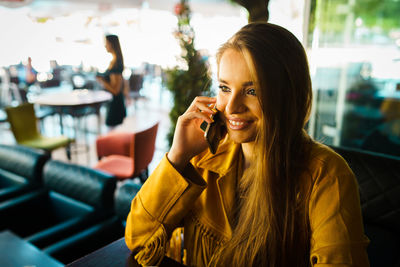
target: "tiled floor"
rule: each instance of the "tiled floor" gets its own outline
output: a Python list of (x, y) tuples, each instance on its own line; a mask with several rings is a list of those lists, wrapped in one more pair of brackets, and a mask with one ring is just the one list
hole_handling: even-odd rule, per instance
[[(134, 131), (140, 130), (152, 125), (158, 121), (160, 122), (156, 142), (156, 149), (153, 160), (149, 167), (150, 172), (155, 168), (162, 157), (168, 149), (168, 142), (166, 138), (170, 125), (169, 116), (168, 114), (171, 106), (169, 92), (161, 86), (160, 77), (155, 78), (146, 77), (144, 83), (142, 94), (145, 98), (140, 99), (135, 102), (131, 101), (128, 105), (127, 110), (128, 115), (125, 119), (122, 125), (113, 130)], [(78, 122), (79, 128), (77, 139), (76, 153), (73, 153), (71, 162), (79, 165), (92, 166), (97, 162), (97, 158), (95, 144), (96, 137), (98, 136), (98, 124), (96, 115), (88, 115), (85, 119), (78, 121), (73, 121), (73, 119), (67, 116), (63, 117), (65, 127), (64, 129), (66, 136), (75, 137), (73, 124)], [(45, 135), (52, 136), (60, 134), (59, 119), (56, 115), (44, 119), (42, 126), (42, 131)], [(7, 144), (14, 144), (15, 140), (9, 128), (8, 123), (2, 123), (0, 126), (0, 143)], [(52, 152), (52, 158), (63, 161), (67, 161), (66, 154), (64, 149), (59, 149)], [(109, 130), (104, 123), (105, 108), (101, 108), (101, 113), (101, 134), (106, 134)], [(85, 137), (83, 129), (87, 129)]]

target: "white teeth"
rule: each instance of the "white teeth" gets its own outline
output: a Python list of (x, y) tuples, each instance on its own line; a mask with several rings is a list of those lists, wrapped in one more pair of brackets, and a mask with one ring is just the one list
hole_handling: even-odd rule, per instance
[(239, 126), (244, 124), (244, 122), (241, 122), (230, 120), (229, 121), (230, 124), (235, 126)]

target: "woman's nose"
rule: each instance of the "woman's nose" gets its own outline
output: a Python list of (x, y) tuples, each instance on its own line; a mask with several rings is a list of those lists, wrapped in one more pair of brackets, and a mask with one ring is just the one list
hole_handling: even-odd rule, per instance
[(236, 94), (231, 94), (228, 100), (225, 108), (228, 114), (231, 114), (240, 113), (246, 110), (245, 104), (244, 102), (243, 95), (240, 93), (234, 93)]

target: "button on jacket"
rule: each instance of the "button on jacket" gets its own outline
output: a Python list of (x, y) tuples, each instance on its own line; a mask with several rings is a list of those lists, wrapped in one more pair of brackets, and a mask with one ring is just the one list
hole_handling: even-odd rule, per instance
[[(165, 156), (132, 201), (131, 210), (128, 216), (125, 237), (126, 245), (135, 253), (135, 258), (141, 265), (158, 265), (166, 253), (173, 257), (184, 258), (184, 263), (190, 266), (207, 266), (213, 254), (222, 244), (230, 239), (232, 234), (232, 219), (238, 171), (240, 167), (240, 145), (234, 143), (226, 138), (214, 156), (207, 150), (196, 156), (181, 174), (172, 165)], [(346, 266), (369, 266), (366, 250), (369, 240), (364, 236), (357, 182), (352, 172), (345, 161), (340, 156), (324, 145), (313, 143), (309, 168), (314, 183), (309, 204), (309, 215), (311, 230), (311, 242), (310, 261), (315, 267)], [(180, 248), (180, 234), (173, 234), (173, 230), (184, 228), (183, 249)]]

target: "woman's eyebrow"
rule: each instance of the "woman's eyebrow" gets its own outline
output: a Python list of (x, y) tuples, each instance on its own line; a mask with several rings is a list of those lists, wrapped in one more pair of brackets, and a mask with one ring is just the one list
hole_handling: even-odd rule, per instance
[(226, 81), (222, 79), (218, 79), (219, 82), (222, 83), (228, 84), (228, 82), (226, 82)]
[[(254, 85), (255, 84), (251, 81), (247, 81), (243, 83), (242, 82), (242, 87), (245, 87)], [(220, 83), (229, 84), (228, 82), (222, 79), (218, 79)]]

